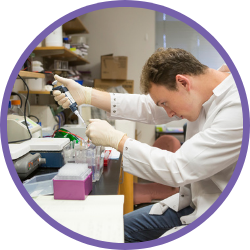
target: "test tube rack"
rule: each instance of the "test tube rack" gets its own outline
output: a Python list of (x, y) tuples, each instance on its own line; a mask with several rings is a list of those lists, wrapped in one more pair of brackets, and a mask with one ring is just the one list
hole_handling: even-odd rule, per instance
[(74, 144), (74, 148), (70, 147), (64, 149), (63, 151), (65, 164), (68, 163), (87, 163), (92, 172), (92, 182), (100, 181), (99, 180), (103, 172), (104, 160), (104, 154), (105, 148), (101, 146), (89, 147), (87, 148), (79, 144)]

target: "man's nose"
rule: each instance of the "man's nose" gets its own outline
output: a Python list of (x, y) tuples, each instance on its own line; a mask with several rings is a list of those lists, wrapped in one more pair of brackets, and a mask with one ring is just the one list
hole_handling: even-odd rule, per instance
[(167, 107), (165, 107), (165, 109), (167, 113), (170, 118), (174, 116), (175, 114), (175, 112), (169, 108)]

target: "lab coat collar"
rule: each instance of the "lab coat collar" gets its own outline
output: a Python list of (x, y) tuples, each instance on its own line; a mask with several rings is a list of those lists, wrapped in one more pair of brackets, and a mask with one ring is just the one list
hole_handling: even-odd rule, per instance
[(202, 104), (203, 108), (208, 109), (213, 101), (214, 99), (215, 98), (220, 96), (228, 90), (232, 85), (232, 76), (231, 74), (224, 80), (215, 88), (213, 90), (214, 95), (213, 95), (204, 103)]
[(226, 92), (231, 86), (233, 82), (232, 79), (232, 75), (230, 74), (227, 78), (218, 85), (213, 91), (214, 95), (218, 97), (219, 96)]

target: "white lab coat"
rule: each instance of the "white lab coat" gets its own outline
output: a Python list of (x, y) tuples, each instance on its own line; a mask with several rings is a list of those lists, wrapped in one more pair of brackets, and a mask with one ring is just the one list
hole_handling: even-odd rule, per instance
[[(203, 104), (200, 114), (197, 120), (193, 122), (188, 122), (187, 127), (186, 141), (179, 150), (174, 153), (152, 147), (135, 140), (128, 139), (124, 145), (123, 158), (123, 167), (125, 171), (141, 178), (167, 185), (175, 187), (180, 187), (180, 192), (168, 198), (153, 207), (150, 213), (161, 214), (169, 207), (176, 211), (178, 211), (190, 205), (196, 210), (190, 215), (181, 217), (182, 224), (188, 224), (192, 222), (205, 212), (216, 200), (220, 195), (226, 186), (233, 172), (237, 162), (241, 148), (243, 128), (243, 120), (241, 103), (237, 87), (231, 74), (226, 79), (213, 90), (213, 94), (210, 99)], [(179, 118), (175, 117), (170, 119), (164, 109), (155, 105), (149, 95), (137, 95), (111, 94), (111, 111), (110, 116), (115, 119), (123, 119), (136, 121), (153, 124), (163, 124)]]

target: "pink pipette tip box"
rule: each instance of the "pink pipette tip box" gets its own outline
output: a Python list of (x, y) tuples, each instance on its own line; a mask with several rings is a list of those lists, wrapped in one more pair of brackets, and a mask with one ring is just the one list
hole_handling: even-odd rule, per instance
[(92, 171), (87, 177), (85, 180), (57, 180), (53, 179), (54, 197), (54, 199), (63, 200), (85, 200), (87, 196), (92, 190)]

